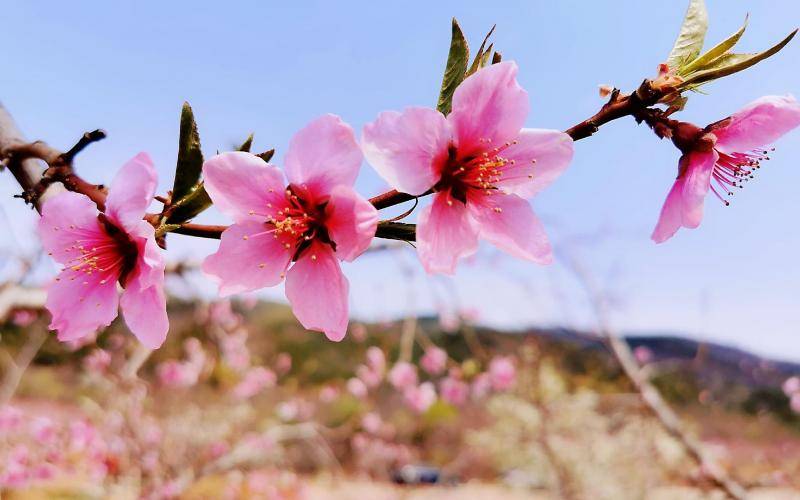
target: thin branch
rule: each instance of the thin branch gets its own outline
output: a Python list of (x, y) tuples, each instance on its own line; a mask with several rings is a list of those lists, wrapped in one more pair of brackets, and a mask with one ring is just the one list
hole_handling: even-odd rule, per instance
[(746, 498), (747, 494), (746, 490), (726, 473), (713, 458), (704, 451), (701, 443), (697, 441), (685, 431), (679, 418), (648, 379), (643, 375), (627, 342), (618, 336), (611, 328), (605, 298), (589, 272), (571, 254), (565, 253), (562, 259), (584, 288), (588, 296), (598, 324), (599, 333), (606, 341), (613, 355), (647, 407), (667, 432), (681, 444), (688, 455), (697, 463), (702, 473), (729, 496), (737, 500)]

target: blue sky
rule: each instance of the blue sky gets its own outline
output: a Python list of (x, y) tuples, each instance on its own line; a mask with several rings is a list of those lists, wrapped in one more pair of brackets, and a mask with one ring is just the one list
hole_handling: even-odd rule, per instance
[[(110, 137), (79, 156), (78, 169), (88, 178), (107, 183), (124, 161), (142, 149), (150, 152), (158, 165), (163, 192), (172, 184), (180, 104), (187, 99), (194, 107), (206, 154), (233, 146), (254, 131), (257, 149), (278, 148), (278, 163), (292, 133), (323, 112), (338, 113), (358, 131), (382, 110), (435, 104), (449, 41), (450, 17), (457, 16), (474, 48), (494, 22), (498, 26), (493, 40), (506, 58), (518, 61), (520, 83), (530, 92), (532, 112), (526, 126), (564, 129), (594, 113), (601, 104), (596, 85), (607, 82), (628, 91), (650, 76), (669, 51), (686, 7), (683, 2), (592, 2), (568, 1), (474, 2), (224, 2), (12, 2), (4, 6), (1, 99), (31, 138), (41, 138), (66, 149), (83, 131), (104, 127)], [(351, 305), (354, 315), (370, 319), (389, 318), (409, 311), (430, 312), (440, 307), (476, 308), (484, 322), (510, 328), (529, 324), (589, 327), (593, 324), (584, 293), (563, 263), (567, 253), (587, 268), (613, 301), (613, 322), (621, 331), (673, 332), (742, 346), (761, 353), (800, 361), (800, 244), (798, 190), (800, 183), (800, 131), (785, 137), (759, 177), (726, 208), (710, 198), (701, 229), (681, 232), (666, 244), (655, 246), (648, 238), (677, 167), (677, 150), (628, 118), (603, 127), (595, 137), (576, 143), (576, 158), (565, 176), (533, 202), (558, 249), (561, 263), (545, 268), (503, 257), (487, 247), (453, 279), (424, 277), (412, 251), (368, 256), (345, 268), (351, 280)], [(702, 124), (718, 120), (763, 94), (800, 93), (800, 42), (795, 41), (780, 54), (747, 72), (710, 85), (706, 95), (693, 96), (682, 118)], [(748, 11), (752, 23), (739, 47), (743, 51), (761, 51), (800, 24), (800, 5), (795, 0), (755, 1), (707, 0), (711, 23), (707, 43), (714, 43), (737, 29)], [(30, 248), (34, 216), (10, 196), (16, 189), (7, 173), (0, 180), (0, 207), (11, 228), (0, 240), (6, 249)], [(170, 258), (207, 255), (217, 243), (175, 236), (170, 241)], [(357, 186), (366, 195), (378, 194), (386, 187), (365, 163)], [(212, 209), (203, 221), (225, 220)], [(266, 297), (281, 297), (278, 289), (265, 292)]]

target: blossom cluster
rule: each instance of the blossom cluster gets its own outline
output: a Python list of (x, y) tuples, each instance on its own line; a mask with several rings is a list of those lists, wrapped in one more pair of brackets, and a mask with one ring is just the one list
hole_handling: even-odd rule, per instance
[[(234, 222), (222, 234), (218, 250), (203, 261), (202, 271), (217, 283), (222, 297), (284, 284), (286, 296), (298, 321), (307, 329), (323, 332), (329, 340), (342, 341), (348, 329), (349, 285), (339, 263), (354, 261), (369, 248), (379, 225), (378, 209), (353, 189), (364, 157), (393, 189), (417, 198), (432, 194), (432, 202), (419, 211), (416, 233), (417, 249), (422, 266), (430, 273), (454, 274), (459, 261), (476, 253), (481, 239), (516, 257), (541, 264), (552, 263), (553, 253), (544, 228), (527, 201), (553, 183), (567, 168), (573, 158), (573, 138), (557, 130), (524, 128), (530, 108), (528, 94), (517, 81), (518, 66), (510, 60), (480, 68), (462, 81), (453, 93), (450, 113), (419, 107), (384, 112), (364, 127), (360, 140), (341, 118), (328, 114), (313, 120), (290, 140), (282, 169), (247, 151), (225, 152), (206, 160), (202, 167), (205, 191), (218, 209)], [(47, 306), (60, 341), (72, 341), (88, 336), (113, 321), (120, 306), (129, 329), (149, 349), (161, 346), (169, 329), (164, 288), (164, 261), (154, 230), (145, 213), (155, 193), (156, 175), (151, 159), (143, 152), (124, 165), (111, 185), (102, 213), (88, 197), (68, 191), (44, 203), (39, 231), (44, 247), (64, 268), (49, 288)], [(705, 196), (710, 192), (722, 199), (751, 178), (769, 153), (763, 147), (800, 124), (800, 105), (793, 97), (769, 96), (757, 100), (736, 114), (703, 128), (669, 119), (667, 113), (653, 113), (644, 118), (660, 137), (669, 137), (682, 152), (677, 177), (664, 205), (651, 239), (661, 244), (683, 227), (696, 228), (701, 222)], [(416, 387), (415, 399), (431, 400), (429, 386)], [(247, 379), (269, 384), (268, 373), (252, 373)]]

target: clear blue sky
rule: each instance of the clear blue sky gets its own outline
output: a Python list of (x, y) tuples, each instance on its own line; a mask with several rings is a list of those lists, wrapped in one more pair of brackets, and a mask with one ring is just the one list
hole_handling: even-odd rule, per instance
[[(493, 23), (498, 26), (494, 39), (504, 56), (520, 63), (520, 82), (530, 93), (533, 109), (527, 125), (563, 129), (591, 115), (601, 105), (596, 84), (608, 82), (628, 91), (654, 72), (671, 47), (686, 6), (684, 2), (597, 1), (536, 1), (510, 2), (296, 2), (144, 2), (7, 2), (3, 7), (0, 97), (31, 138), (42, 138), (59, 147), (69, 147), (83, 131), (103, 127), (110, 138), (81, 154), (77, 168), (88, 178), (107, 183), (124, 160), (145, 149), (156, 159), (164, 192), (171, 184), (175, 159), (179, 109), (185, 99), (194, 106), (207, 156), (241, 141), (255, 131), (257, 148), (277, 147), (280, 156), (293, 132), (325, 111), (339, 114), (357, 130), (383, 110), (435, 103), (448, 44), (450, 17), (457, 16), (474, 47)], [(758, 178), (727, 209), (710, 198), (703, 226), (656, 247), (648, 238), (676, 170), (677, 150), (628, 118), (605, 126), (595, 137), (577, 143), (574, 163), (558, 183), (533, 202), (559, 249), (576, 253), (614, 298), (614, 324), (623, 331), (672, 332), (730, 343), (775, 356), (800, 360), (800, 244), (798, 190), (800, 183), (800, 131), (786, 137)], [(443, 304), (479, 308), (483, 321), (500, 326), (545, 325), (591, 326), (584, 296), (562, 264), (545, 268), (504, 258), (487, 248), (453, 280), (424, 278), (418, 265), (410, 282), (405, 270), (415, 255), (374, 255), (348, 266), (353, 314), (370, 319), (397, 316), (411, 307), (427, 313)], [(703, 124), (722, 118), (753, 99), (766, 94), (800, 93), (800, 43), (796, 40), (779, 55), (749, 71), (709, 86), (710, 95), (692, 97), (683, 118)], [(748, 11), (751, 25), (739, 47), (746, 52), (766, 48), (800, 24), (800, 5), (796, 0), (754, 1), (708, 0), (711, 23), (707, 42), (714, 43), (737, 29)], [(16, 189), (7, 173), (0, 180), (0, 206), (12, 227), (0, 240), (5, 248), (30, 248), (34, 216), (10, 196)], [(172, 236), (170, 257), (202, 256), (212, 251), (215, 243)], [(365, 164), (358, 186), (366, 196), (382, 191), (381, 180)], [(223, 220), (213, 212), (203, 220)], [(415, 298), (409, 303), (409, 282)], [(279, 298), (280, 289), (266, 295)]]

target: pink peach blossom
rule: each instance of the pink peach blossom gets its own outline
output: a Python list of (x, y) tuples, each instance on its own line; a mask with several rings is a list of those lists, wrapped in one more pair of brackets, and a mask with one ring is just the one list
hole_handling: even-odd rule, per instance
[(248, 370), (245, 374), (243, 379), (234, 387), (233, 392), (235, 397), (240, 400), (249, 399), (267, 388), (274, 387), (277, 379), (275, 373), (263, 367), (255, 367)]
[(356, 375), (367, 387), (372, 388), (377, 387), (381, 383), (382, 379), (382, 374), (365, 365), (359, 365), (356, 369)]
[(105, 373), (109, 368), (111, 361), (111, 354), (107, 351), (99, 348), (94, 350), (84, 358), (83, 363), (84, 368), (89, 372), (97, 374)]
[(420, 364), (424, 371), (431, 375), (437, 375), (442, 373), (446, 367), (447, 359), (448, 357), (446, 352), (442, 349), (435, 346), (426, 349), (424, 354), (420, 360)]
[(686, 150), (680, 160), (677, 178), (668, 194), (652, 236), (655, 243), (661, 243), (672, 237), (681, 227), (697, 228), (702, 220), (705, 197), (709, 191), (727, 205), (724, 195), (731, 195), (733, 187), (742, 187), (744, 182), (751, 179), (763, 160), (769, 159), (764, 148), (800, 124), (800, 104), (792, 96), (767, 96), (756, 100), (732, 116), (705, 128), (704, 133), (692, 149)]
[[(112, 182), (106, 202), (105, 213), (99, 213), (95, 205), (88, 197), (72, 192), (63, 192), (44, 203), (38, 229), (43, 246), (54, 259), (65, 267), (49, 287), (45, 306), (52, 315), (50, 328), (56, 330), (60, 341), (71, 341), (83, 338), (110, 324), (121, 306), (125, 320), (132, 333), (148, 348), (155, 349), (163, 343), (169, 327), (164, 289), (164, 260), (155, 240), (153, 226), (142, 219), (153, 198), (156, 185), (156, 173), (149, 155), (140, 153), (122, 167)], [(116, 289), (118, 283), (123, 287), (121, 300)]]
[(473, 399), (479, 400), (484, 398), (492, 391), (492, 383), (490, 375), (487, 373), (480, 373), (472, 380), (471, 389)]
[(526, 200), (552, 183), (568, 166), (573, 154), (572, 138), (560, 131), (522, 128), (529, 111), (528, 94), (517, 82), (517, 64), (503, 61), (480, 70), (463, 81), (456, 90), (452, 102), (452, 112), (446, 117), (436, 110), (418, 107), (408, 108), (402, 113), (392, 111), (381, 113), (377, 120), (364, 128), (362, 139), (365, 156), (383, 178), (397, 190), (414, 195), (420, 195), (430, 190), (435, 192), (433, 203), (422, 210), (418, 219), (417, 236), (419, 255), (428, 273), (454, 274), (458, 259), (477, 252), (479, 236), (514, 256), (545, 264), (552, 260), (551, 248), (543, 227)]
[(460, 406), (465, 403), (470, 392), (470, 387), (466, 382), (454, 377), (449, 376), (441, 380), (440, 385), (440, 393), (443, 400), (455, 406)]
[(283, 352), (277, 355), (275, 362), (275, 370), (278, 375), (285, 375), (291, 370), (292, 366), (292, 358), (290, 354)]
[(359, 399), (364, 399), (368, 393), (368, 389), (366, 385), (363, 381), (358, 378), (349, 378), (346, 384), (347, 390), (354, 396)]
[(790, 398), (790, 407), (794, 413), (800, 413), (800, 393), (794, 393)]
[(363, 158), (351, 128), (334, 115), (326, 115), (313, 121), (292, 138), (285, 158), (287, 185), (280, 170), (249, 153), (231, 152), (218, 155), (205, 162), (203, 169), (206, 189), (217, 207), (236, 222), (223, 232), (219, 250), (204, 260), (203, 270), (219, 283), (223, 296), (278, 285), (286, 276), (285, 292), (295, 315), (305, 328), (323, 332), (330, 340), (339, 341), (345, 336), (348, 322), (348, 281), (341, 271), (339, 260), (351, 261), (365, 251), (374, 236), (378, 219), (376, 209), (352, 189)]
[(335, 387), (330, 385), (326, 385), (320, 390), (319, 395), (319, 399), (324, 403), (329, 403), (333, 401), (338, 397), (340, 393), (339, 389)]
[(800, 393), (800, 377), (796, 376), (793, 376), (786, 379), (782, 385), (782, 389), (785, 394), (790, 397), (796, 393)]
[(383, 375), (385, 371), (386, 367), (386, 361), (385, 356), (382, 350), (375, 346), (370, 346), (366, 352), (367, 366), (377, 373)]
[(373, 412), (369, 412), (362, 417), (361, 424), (364, 429), (371, 434), (378, 434), (382, 427), (383, 423), (381, 417), (377, 413)]
[(508, 357), (497, 356), (490, 363), (488, 372), (493, 389), (497, 391), (504, 391), (509, 389), (514, 385), (516, 377), (516, 370), (513, 361)]
[(424, 382), (418, 386), (413, 386), (405, 388), (403, 392), (404, 400), (409, 407), (410, 408), (417, 413), (424, 413), (435, 402), (437, 397), (435, 388), (432, 382)]
[(405, 361), (399, 361), (393, 366), (388, 375), (389, 382), (397, 389), (405, 389), (416, 385), (418, 380), (417, 371), (415, 366)]

